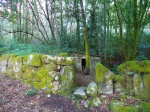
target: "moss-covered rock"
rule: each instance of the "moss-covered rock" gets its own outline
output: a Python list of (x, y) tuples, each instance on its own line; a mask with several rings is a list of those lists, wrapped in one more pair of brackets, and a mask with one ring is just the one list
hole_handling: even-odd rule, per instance
[(102, 64), (98, 63), (96, 65), (96, 81), (98, 84), (99, 89), (99, 93), (108, 94), (112, 94), (113, 92), (113, 83), (114, 73), (113, 73), (104, 66)]
[(33, 67), (30, 67), (27, 69), (26, 70), (23, 74), (23, 75), (22, 79), (25, 80), (30, 79), (31, 81), (34, 76), (35, 78), (35, 75), (38, 69)]
[(138, 112), (138, 108), (131, 106), (125, 106), (124, 103), (116, 100), (112, 100), (110, 103), (110, 110), (113, 112)]
[(18, 56), (16, 54), (12, 54), (9, 56), (8, 63), (8, 68), (12, 68), (13, 67), (15, 63), (15, 58)]
[(63, 67), (63, 69), (61, 71), (61, 92), (62, 90), (61, 95), (66, 96), (67, 96), (71, 94), (75, 86), (74, 83), (74, 78), (75, 74), (74, 69), (72, 66), (67, 66)]
[(143, 99), (144, 96), (143, 92), (143, 88), (144, 86), (142, 82), (142, 78), (141, 78), (140, 74), (135, 74), (133, 78), (134, 89), (135, 95), (137, 98)]
[(43, 71), (50, 71), (48, 72), (52, 71), (56, 71), (57, 69), (57, 65), (53, 63), (49, 63), (51, 64), (45, 64), (41, 67), (39, 69)]
[(118, 66), (118, 71), (122, 74), (128, 74), (128, 73), (132, 74), (140, 72), (141, 73), (150, 73), (150, 60), (145, 60), (141, 62), (135, 61), (129, 61)]
[(123, 74), (130, 71), (131, 72), (138, 72), (140, 68), (139, 63), (140, 62), (134, 61), (129, 61), (127, 62), (122, 64), (118, 66), (118, 71)]
[(148, 74), (143, 75), (143, 79), (144, 89), (143, 93), (145, 98), (145, 100), (150, 100), (150, 84), (149, 86), (150, 82), (150, 73)]
[(105, 76), (108, 72), (108, 69), (101, 64), (102, 63), (97, 63), (96, 66), (96, 82), (104, 82), (105, 78)]
[(98, 91), (98, 87), (95, 82), (92, 82), (88, 85), (87, 90), (87, 94), (92, 97), (97, 97)]
[(89, 108), (91, 105), (91, 101), (90, 100), (86, 100), (84, 103), (84, 107)]
[(91, 106), (94, 107), (99, 107), (101, 103), (102, 103), (98, 97), (94, 98), (91, 102)]
[(57, 64), (60, 65), (70, 66), (74, 64), (75, 63), (75, 59), (71, 57), (57, 57)]
[(150, 60), (145, 60), (141, 62), (140, 67), (140, 72), (143, 73), (150, 73)]
[(67, 53), (61, 53), (57, 55), (60, 57), (66, 57), (64, 58), (68, 57), (68, 54)]
[(23, 64), (26, 65), (35, 66), (33, 67), (38, 67), (42, 66), (42, 62), (39, 54), (30, 54), (32, 55), (28, 55), (24, 56), (23, 60)]
[(48, 71), (48, 69), (42, 69), (40, 68), (37, 72), (35, 76), (35, 77), (37, 81), (41, 81), (43, 79), (47, 78), (48, 83), (49, 82), (52, 82), (54, 79), (55, 78), (50, 75), (51, 72)]
[(87, 97), (86, 92), (85, 94), (85, 90), (88, 88), (84, 87), (79, 87), (79, 88), (75, 90), (74, 95), (76, 99), (86, 99)]
[(57, 62), (57, 57), (55, 57), (57, 56), (53, 57), (49, 55), (42, 55), (41, 58), (43, 64), (47, 64), (54, 63), (56, 64), (57, 63), (56, 60)]
[(0, 58), (0, 73), (2, 74), (6, 74), (7, 70), (8, 61), (9, 57), (9, 55), (5, 54), (6, 55), (2, 55)]

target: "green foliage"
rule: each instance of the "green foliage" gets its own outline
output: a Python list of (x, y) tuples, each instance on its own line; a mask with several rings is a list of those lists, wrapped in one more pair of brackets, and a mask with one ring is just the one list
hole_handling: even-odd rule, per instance
[(141, 110), (142, 108), (142, 112), (150, 112), (150, 103), (146, 102), (141, 102), (140, 105)]
[(25, 95), (33, 97), (31, 96), (34, 96), (38, 94), (38, 90), (37, 89), (34, 89), (30, 90), (26, 90)]

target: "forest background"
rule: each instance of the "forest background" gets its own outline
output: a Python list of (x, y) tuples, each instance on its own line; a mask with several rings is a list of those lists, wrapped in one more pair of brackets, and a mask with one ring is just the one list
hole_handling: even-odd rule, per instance
[(23, 55), (37, 53), (47, 54), (52, 55), (56, 55), (64, 52), (69, 54), (73, 52), (81, 52), (85, 53), (86, 57), (86, 68), (90, 70), (89, 65), (90, 55), (95, 55), (100, 57), (103, 64), (108, 67), (115, 72), (118, 65), (126, 61), (135, 60), (143, 60), (150, 59), (150, 0), (0, 0), (0, 54), (9, 53), (14, 53), (19, 55)]

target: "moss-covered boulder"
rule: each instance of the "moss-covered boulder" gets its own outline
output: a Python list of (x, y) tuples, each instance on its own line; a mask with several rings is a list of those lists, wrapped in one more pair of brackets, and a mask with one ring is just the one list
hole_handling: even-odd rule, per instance
[(118, 66), (118, 71), (123, 74), (125, 74), (129, 72), (132, 72), (130, 73), (134, 72), (138, 72), (140, 68), (139, 63), (140, 62), (134, 61), (129, 61), (127, 62), (122, 64)]
[(6, 74), (7, 70), (8, 61), (9, 57), (9, 55), (5, 54), (6, 55), (2, 55), (0, 58), (0, 73), (2, 74)]
[(114, 73), (113, 73), (108, 69), (100, 63), (97, 63), (96, 66), (96, 81), (98, 84), (99, 89), (99, 93), (108, 94), (112, 94), (113, 92), (113, 81)]
[(110, 110), (113, 112), (138, 112), (138, 108), (137, 108), (133, 106), (125, 106), (124, 103), (116, 100), (112, 100), (110, 103)]
[(74, 84), (74, 78), (75, 74), (73, 66), (66, 66), (62, 68), (61, 73), (61, 93), (60, 94), (64, 96), (67, 96), (71, 94), (74, 89), (75, 85)]
[(120, 65), (118, 68), (118, 71), (119, 69), (121, 75), (124, 76), (124, 82), (126, 85), (125, 90), (126, 88), (127, 93), (132, 93), (129, 91), (133, 91), (132, 92), (136, 97), (140, 99), (149, 100), (150, 98), (150, 86), (147, 85), (150, 83), (149, 78), (150, 80), (150, 60), (146, 60), (141, 62), (135, 61), (129, 61)]
[(92, 99), (91, 103), (90, 103), (92, 107), (99, 107), (101, 103), (102, 103), (98, 97), (96, 97)]
[(150, 73), (150, 60), (145, 60), (140, 62), (136, 61), (129, 61), (118, 66), (118, 71), (122, 74), (126, 74), (131, 73), (132, 74), (140, 72), (141, 73)]
[(23, 64), (26, 65), (33, 66), (34, 67), (38, 67), (42, 66), (41, 55), (37, 54), (32, 54), (24, 56), (23, 60)]
[(87, 94), (91, 97), (97, 97), (98, 91), (98, 87), (96, 83), (94, 82), (92, 82), (88, 85), (87, 90)]
[(47, 55), (42, 55), (41, 58), (43, 64), (47, 64), (54, 63), (56, 64), (57, 63), (56, 60), (57, 62), (57, 57), (55, 56), (51, 57), (53, 56)]
[(84, 87), (79, 87), (79, 88), (75, 90), (74, 95), (76, 99), (86, 99), (87, 97), (86, 92), (85, 94), (85, 90), (88, 88)]

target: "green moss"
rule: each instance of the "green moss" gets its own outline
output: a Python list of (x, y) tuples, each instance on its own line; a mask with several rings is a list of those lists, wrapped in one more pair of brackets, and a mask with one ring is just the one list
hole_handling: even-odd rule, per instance
[(91, 101), (90, 106), (97, 107), (99, 107), (101, 103), (100, 99), (97, 97), (95, 98)]
[(150, 103), (145, 102), (141, 102), (140, 105), (141, 110), (142, 108), (142, 112), (150, 112)]
[(39, 54), (31, 54), (33, 55), (28, 55), (24, 56), (23, 60), (23, 64), (26, 65), (28, 65), (38, 67), (42, 66), (42, 62)]
[(129, 90), (133, 89), (133, 83), (132, 79), (133, 81), (133, 76), (131, 75), (126, 75), (126, 79), (127, 83), (126, 81), (127, 85), (126, 89)]
[(120, 102), (116, 100), (112, 100), (110, 103), (110, 108), (112, 112), (138, 112), (138, 108), (131, 106), (125, 106), (124, 103)]
[(46, 69), (41, 69), (43, 68), (39, 69), (35, 76), (36, 80), (41, 81), (42, 79), (46, 79), (46, 77), (48, 81), (53, 81), (54, 79), (54, 78), (50, 76), (49, 71)]
[(150, 73), (148, 74), (143, 75), (144, 89), (143, 93), (144, 93), (145, 100), (150, 100)]
[(100, 63), (97, 63), (96, 66), (96, 82), (104, 82), (105, 76), (105, 75), (108, 71), (109, 70)]
[(57, 55), (60, 57), (66, 57), (64, 58), (68, 57), (68, 54), (67, 53), (61, 53)]
[(133, 74), (138, 72), (143, 73), (149, 73), (150, 71), (150, 60), (145, 60), (141, 62), (133, 61), (129, 61), (118, 66), (118, 71), (123, 74), (129, 72), (133, 72)]
[(49, 63), (51, 64), (44, 64), (42, 67), (38, 68), (42, 71), (50, 71), (48, 72), (52, 71), (56, 71), (57, 69), (57, 65), (53, 63)]
[(98, 90), (98, 86), (93, 82), (92, 82), (88, 85), (87, 90), (87, 94), (90, 96), (95, 98), (96, 97), (97, 97)]
[(150, 73), (150, 60), (146, 60), (142, 61), (140, 65), (141, 65), (140, 68), (140, 70), (138, 70), (142, 73)]
[(8, 60), (10, 56), (9, 54), (5, 54), (0, 57), (0, 62), (6, 60)]
[(141, 80), (142, 82), (141, 77), (139, 74), (135, 74), (133, 78), (134, 87), (135, 95), (137, 98), (143, 99), (143, 97), (144, 95), (142, 90), (143, 88), (142, 89), (140, 84), (142, 83)]
[(62, 65), (69, 66), (74, 65), (75, 61), (75, 59), (70, 57), (65, 58), (63, 57), (57, 57), (57, 63), (58, 65)]
[(118, 71), (121, 73), (126, 73), (127, 71), (138, 72), (140, 68), (140, 66), (139, 66), (137, 61), (129, 61), (127, 62), (122, 64), (118, 66)]
[(55, 63), (56, 65), (56, 62), (57, 58), (55, 57), (53, 57), (49, 55), (41, 55), (41, 59), (43, 64)]
[(72, 67), (67, 66), (63, 68), (61, 76), (62, 76), (61, 79), (61, 88), (62, 92), (60, 93), (64, 96), (66, 96), (70, 95), (74, 88), (75, 87), (74, 82), (74, 75), (75, 77), (74, 68)]
[(24, 73), (23, 74), (23, 78), (22, 76), (23, 80), (32, 79), (35, 75), (37, 71), (37, 69), (32, 67), (28, 67)]

